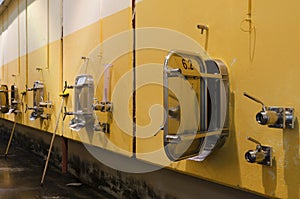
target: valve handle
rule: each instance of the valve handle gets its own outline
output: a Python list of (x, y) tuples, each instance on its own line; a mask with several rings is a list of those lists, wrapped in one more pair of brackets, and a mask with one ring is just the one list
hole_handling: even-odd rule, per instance
[(252, 100), (262, 105), (263, 112), (264, 111), (268, 110), (267, 109), (267, 106), (261, 101), (258, 99), (254, 97), (249, 95), (248, 93), (244, 92), (244, 96), (247, 97)]
[(67, 109), (68, 108), (64, 107), (64, 113), (63, 120), (64, 122), (67, 114)]
[(247, 135), (247, 140), (251, 141), (255, 143), (261, 147), (261, 143), (253, 138), (248, 136)]
[(67, 83), (67, 81), (64, 81), (64, 87), (63, 92), (64, 94), (68, 86)]

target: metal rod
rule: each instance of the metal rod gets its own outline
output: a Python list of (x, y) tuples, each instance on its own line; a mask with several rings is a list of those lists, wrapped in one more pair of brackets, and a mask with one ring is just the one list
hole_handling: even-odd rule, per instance
[(133, 93), (132, 98), (133, 98), (132, 103), (133, 109), (132, 107), (132, 112), (133, 130), (132, 149), (133, 153), (132, 157), (135, 158), (136, 156), (136, 130), (137, 126), (136, 121), (136, 0), (132, 0), (132, 22), (133, 40), (133, 46), (132, 54), (133, 80)]
[(65, 95), (64, 97), (63, 95), (62, 100), (59, 111), (56, 122), (56, 124), (52, 137), (50, 145), (48, 152), (48, 153), (44, 169), (42, 176), (41, 182), (41, 186), (43, 185), (45, 176), (46, 174), (47, 169), (51, 153), (54, 142), (55, 137), (57, 129), (58, 129), (59, 120), (62, 110), (64, 102)]
[(4, 156), (6, 160), (8, 153), (12, 140), (15, 129), (17, 122), (16, 120), (13, 125), (13, 126), (10, 136), (7, 146), (6, 151)]
[(250, 19), (251, 19), (252, 11), (252, 0), (248, 0), (248, 14), (247, 14), (249, 18)]

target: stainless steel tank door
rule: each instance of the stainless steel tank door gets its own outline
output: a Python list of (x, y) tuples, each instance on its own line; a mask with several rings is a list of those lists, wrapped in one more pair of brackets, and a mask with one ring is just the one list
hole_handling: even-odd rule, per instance
[(0, 109), (1, 113), (7, 113), (9, 110), (9, 104), (8, 93), (8, 89), (7, 85), (1, 85), (0, 88), (0, 107), (1, 105)]
[(83, 128), (89, 126), (93, 126), (94, 119), (93, 114), (93, 110), (94, 88), (94, 80), (92, 76), (93, 75), (84, 74), (82, 74), (77, 76), (75, 80), (74, 93), (74, 110), (73, 114), (75, 117), (70, 121), (69, 125), (70, 129), (77, 131), (78, 131)]
[(173, 161), (194, 157), (203, 160), (220, 142), (228, 132), (228, 121), (227, 117), (228, 99), (228, 87), (227, 70), (224, 64), (215, 60), (203, 59), (198, 54), (179, 51), (171, 51), (166, 58), (164, 66), (164, 105), (165, 111), (164, 140), (165, 150), (169, 158)]

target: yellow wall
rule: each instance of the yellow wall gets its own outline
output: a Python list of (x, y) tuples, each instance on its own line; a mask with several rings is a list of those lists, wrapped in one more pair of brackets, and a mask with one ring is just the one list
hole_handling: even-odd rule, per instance
[[(243, 32), (240, 27), (245, 28), (245, 24), (241, 22), (247, 17), (248, 1), (200, 1), (196, 0), (187, 2), (177, 1), (154, 1), (142, 1), (138, 6), (137, 12), (139, 28), (152, 27), (166, 28), (181, 32), (196, 40), (204, 47), (205, 43), (205, 38), (196, 27), (197, 24), (204, 24), (209, 26), (208, 52), (211, 57), (221, 59), (226, 62), (230, 73), (231, 91), (231, 105), (230, 134), (224, 146), (202, 162), (182, 161), (172, 164), (171, 167), (190, 174), (232, 186), (243, 188), (270, 196), (285, 198), (299, 198), (299, 131), (298, 123), (293, 130), (272, 129), (258, 125), (255, 120), (255, 114), (262, 108), (242, 95), (245, 91), (259, 98), (268, 105), (273, 106), (294, 107), (296, 111), (296, 118), (298, 109), (296, 85), (298, 81), (296, 77), (300, 60), (297, 57), (299, 39), (298, 35), (300, 30), (295, 21), (297, 17), (290, 13), (297, 13), (296, 9), (298, 2), (294, 1), (287, 4), (277, 1), (252, 2), (252, 17), (255, 28), (251, 34), (252, 48), (249, 50), (249, 33)], [(254, 144), (246, 140), (247, 135), (257, 139), (265, 145), (273, 146), (275, 161), (274, 167), (268, 167), (255, 164), (250, 164), (245, 161), (244, 155), (247, 150), (256, 148)], [(166, 53), (152, 50), (139, 52), (138, 59), (139, 64), (163, 62)], [(162, 91), (156, 88), (158, 92), (152, 100), (138, 102), (139, 115), (140, 123), (149, 123), (148, 112), (155, 98), (161, 99)], [(139, 151), (143, 152), (160, 146), (154, 145), (148, 147), (145, 143), (156, 143), (161, 145), (162, 138), (156, 138), (139, 139), (138, 146)], [(151, 88), (138, 92), (138, 99), (147, 99)], [(157, 161), (156, 157), (145, 157), (141, 155), (140, 157), (148, 161)], [(252, 62), (248, 51), (254, 51), (254, 56)]]
[[(247, 28), (248, 23), (243, 21), (247, 16), (249, 1), (215, 1), (193, 0), (186, 2), (175, 0), (171, 1), (145, 0), (138, 3), (136, 11), (137, 28), (153, 28), (146, 30), (137, 30), (137, 116), (137, 158), (157, 164), (168, 166), (181, 172), (230, 186), (280, 198), (299, 198), (299, 125), (297, 119), (295, 128), (290, 130), (274, 129), (258, 125), (254, 116), (262, 108), (242, 95), (245, 91), (259, 98), (267, 105), (296, 108), (295, 117), (299, 117), (299, 93), (296, 86), (299, 82), (298, 76), (300, 61), (299, 57), (300, 29), (297, 25), (299, 1), (293, 0), (287, 3), (278, 0), (252, 1), (252, 17), (254, 29), (250, 33), (240, 30)], [(91, 18), (87, 22), (79, 18), (74, 19), (77, 23), (72, 24), (72, 8), (66, 9), (64, 14), (66, 31), (60, 41), (61, 29), (60, 12), (53, 12), (50, 38), (47, 38), (47, 15), (36, 19), (32, 13), (46, 6), (47, 1), (29, 1), (22, 0), (13, 2), (0, 18), (0, 45), (1, 83), (10, 85), (14, 83), (18, 86), (20, 92), (24, 90), (26, 84), (31, 88), (35, 80), (43, 81), (54, 105), (50, 111), (52, 118), (40, 124), (39, 120), (33, 122), (28, 119), (30, 112), (23, 113), (21, 122), (26, 125), (51, 132), (53, 131), (61, 99), (57, 96), (62, 90), (63, 81), (74, 84), (75, 76), (85, 71), (95, 76), (95, 94), (98, 99), (102, 99), (103, 77), (100, 77), (106, 63), (112, 63), (112, 86), (115, 92), (111, 97), (115, 106), (111, 128), (111, 133), (106, 135), (98, 132), (73, 132), (67, 126), (72, 117), (68, 116), (64, 123), (64, 128), (59, 128), (58, 133), (70, 138), (94, 145), (131, 157), (133, 148), (132, 141), (132, 54), (131, 9), (129, 5), (115, 10), (108, 14), (90, 12)], [(205, 34), (201, 35), (196, 24), (209, 25), (208, 52), (209, 56), (221, 59), (227, 64), (230, 75), (230, 133), (224, 146), (202, 162), (186, 160), (170, 163), (163, 150), (163, 130), (154, 135), (163, 119), (162, 65), (167, 54), (173, 47), (193, 51), (198, 49), (176, 39), (178, 35), (185, 36), (204, 47), (205, 43)], [(245, 162), (244, 155), (247, 150), (256, 148), (254, 144), (246, 140), (246, 136), (251, 136), (262, 143), (273, 147), (275, 162), (272, 168)], [(71, 90), (66, 105), (70, 112), (73, 108), (73, 91)], [(32, 93), (28, 93), (22, 103), (32, 105)], [(60, 1), (51, 1), (52, 8), (61, 6)], [(88, 65), (81, 60), (82, 55), (90, 58)], [(19, 50), (6, 51), (10, 43)], [(14, 121), (14, 116), (1, 115), (6, 118)], [(30, 13), (26, 18), (25, 2)], [(117, 6), (112, 3), (100, 5), (111, 6)], [(158, 30), (158, 36), (153, 38), (153, 34)], [(170, 38), (164, 39), (165, 34), (170, 34)], [(36, 67), (42, 67), (42, 71), (37, 71)], [(29, 29), (26, 35), (26, 23)], [(36, 27), (39, 23), (43, 27)], [(67, 0), (66, 5), (72, 2)], [(41, 30), (41, 35), (36, 35)], [(14, 34), (17, 29), (19, 34)], [(13, 79), (12, 74), (17, 74)]]

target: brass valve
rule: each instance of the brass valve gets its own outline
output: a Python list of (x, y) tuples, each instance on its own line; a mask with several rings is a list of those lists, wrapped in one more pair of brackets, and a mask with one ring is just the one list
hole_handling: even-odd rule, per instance
[(251, 163), (255, 163), (264, 165), (268, 166), (272, 166), (272, 147), (266, 146), (262, 146), (261, 143), (254, 139), (250, 137), (247, 137), (248, 140), (253, 142), (257, 144), (256, 149), (254, 150), (248, 150), (245, 154), (245, 158), (247, 162)]
[(295, 119), (294, 114), (294, 108), (288, 107), (287, 108), (274, 106), (270, 107), (266, 106), (263, 102), (244, 92), (244, 96), (262, 105), (262, 111), (258, 112), (256, 115), (256, 121), (261, 125), (268, 125), (268, 127), (273, 128), (294, 128)]

